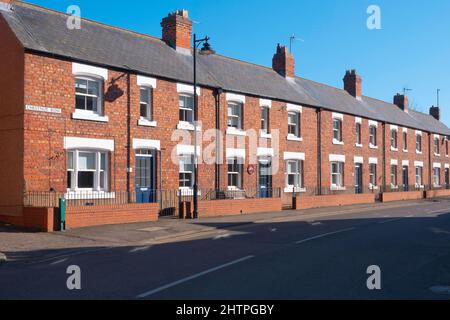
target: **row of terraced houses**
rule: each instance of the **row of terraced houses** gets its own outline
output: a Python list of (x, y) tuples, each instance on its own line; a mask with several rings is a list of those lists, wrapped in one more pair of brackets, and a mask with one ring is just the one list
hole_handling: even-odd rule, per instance
[(285, 47), (278, 45), (269, 68), (225, 57), (218, 54), (198, 55), (198, 115), (199, 148), (194, 148), (193, 139), (174, 139), (174, 131), (192, 138), (195, 128), (193, 73), (192, 24), (186, 10), (175, 11), (162, 19), (162, 38), (156, 38), (83, 19), (80, 29), (67, 29), (67, 15), (19, 1), (0, 0), (0, 221), (50, 231), (57, 227), (59, 199), (66, 199), (66, 225), (70, 227), (155, 220), (162, 216), (189, 216), (191, 212), (194, 162), (194, 153), (202, 155), (209, 151), (214, 161), (199, 161), (199, 216), (237, 214), (414, 199), (448, 195), (450, 163), (448, 141), (450, 130), (440, 120), (440, 107), (431, 107), (428, 115), (409, 109), (407, 96), (398, 94), (388, 103), (363, 95), (363, 80), (355, 70), (344, 72), (343, 90), (295, 76), (295, 59)]

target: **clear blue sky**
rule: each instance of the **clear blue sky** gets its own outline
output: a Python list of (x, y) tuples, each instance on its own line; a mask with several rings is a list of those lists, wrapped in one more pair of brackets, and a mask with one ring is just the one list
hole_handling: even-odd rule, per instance
[[(80, 6), (82, 17), (160, 37), (161, 33), (160, 22), (162, 17), (173, 10), (184, 8), (190, 10), (190, 16), (195, 22), (194, 31), (201, 35), (209, 35), (212, 39), (212, 44), (217, 53), (270, 67), (277, 42), (288, 44), (290, 35), (294, 33), (305, 41), (295, 41), (294, 51), (297, 75), (341, 88), (345, 69), (356, 68), (363, 78), (363, 94), (391, 102), (394, 94), (406, 87), (413, 89), (409, 94), (411, 106), (420, 111), (427, 111), (432, 104), (436, 104), (436, 89), (441, 88), (441, 112), (445, 123), (450, 126), (450, 0), (423, 1), (419, 0), (276, 0), (140, 0), (118, 1), (58, 0), (29, 0), (33, 3), (65, 12), (69, 5), (76, 4)], [(374, 3), (381, 8), (382, 30), (370, 30), (366, 27), (367, 7)]]

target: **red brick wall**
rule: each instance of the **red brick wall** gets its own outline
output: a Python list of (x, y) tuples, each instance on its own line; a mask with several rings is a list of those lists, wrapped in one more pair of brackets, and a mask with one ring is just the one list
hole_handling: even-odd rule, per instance
[(24, 58), (24, 49), (1, 16), (0, 17), (0, 100), (0, 198), (0, 214), (19, 217), (22, 213), (23, 169), (23, 146), (24, 142), (23, 127)]
[(66, 228), (70, 229), (101, 225), (133, 223), (142, 222), (150, 222), (158, 220), (159, 208), (159, 204), (144, 204), (140, 205), (134, 204), (128, 205), (106, 206), (78, 207), (73, 207), (67, 208), (66, 217)]
[(0, 222), (17, 226), (28, 228), (34, 230), (46, 232), (50, 232), (54, 231), (54, 208), (23, 208), (23, 215), (19, 216), (0, 215)]
[(425, 192), (425, 198), (429, 199), (430, 198), (446, 197), (450, 196), (450, 190), (430, 190)]
[(256, 199), (234, 200), (227, 200), (205, 201), (199, 201), (199, 218), (218, 216), (234, 215), (255, 213), (274, 212), (281, 211), (282, 209), (281, 199), (277, 198), (272, 199)]
[(424, 197), (424, 192), (422, 191), (413, 191), (409, 192), (387, 192), (382, 194), (381, 199), (382, 202), (390, 202), (399, 201), (412, 200), (423, 199)]
[(329, 207), (344, 206), (360, 204), (366, 204), (375, 203), (375, 194), (343, 194), (341, 195), (312, 196), (304, 196), (296, 198), (297, 202), (296, 209), (298, 210), (316, 208)]

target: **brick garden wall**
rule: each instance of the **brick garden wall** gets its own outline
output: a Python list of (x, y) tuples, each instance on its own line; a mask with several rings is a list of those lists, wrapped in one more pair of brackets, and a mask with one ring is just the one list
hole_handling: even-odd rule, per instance
[(414, 200), (423, 199), (424, 197), (424, 192), (422, 191), (412, 191), (408, 192), (387, 192), (382, 194), (381, 199), (382, 202), (392, 202), (397, 201)]
[(199, 202), (199, 218), (221, 216), (245, 214), (259, 213), (272, 212), (277, 212), (282, 210), (282, 206), (281, 199), (277, 198), (271, 199), (255, 199), (233, 200), (200, 201)]
[(348, 194), (346, 195), (336, 195), (314, 196), (302, 196), (296, 198), (296, 209), (298, 210), (315, 208), (344, 206), (360, 204), (366, 204), (375, 203), (375, 194)]

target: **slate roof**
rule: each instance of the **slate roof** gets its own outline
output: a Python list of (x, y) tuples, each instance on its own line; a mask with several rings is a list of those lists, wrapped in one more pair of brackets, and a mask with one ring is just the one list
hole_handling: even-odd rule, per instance
[[(68, 15), (17, 1), (12, 12), (0, 11), (11, 28), (26, 49), (60, 56), (97, 65), (133, 70), (145, 75), (165, 78), (192, 84), (192, 57), (178, 52), (169, 47), (160, 39), (84, 19), (81, 30), (69, 30), (66, 26)], [(221, 88), (228, 91), (310, 106), (323, 108), (334, 111), (399, 125), (415, 129), (446, 135), (450, 135), (450, 129), (441, 122), (429, 115), (411, 110), (407, 114), (393, 104), (367, 97), (358, 100), (343, 90), (298, 77), (293, 80), (285, 79), (270, 68), (260, 66), (215, 54), (207, 56), (198, 56), (198, 80), (200, 85), (216, 88)]]

